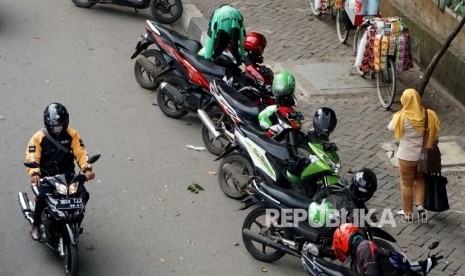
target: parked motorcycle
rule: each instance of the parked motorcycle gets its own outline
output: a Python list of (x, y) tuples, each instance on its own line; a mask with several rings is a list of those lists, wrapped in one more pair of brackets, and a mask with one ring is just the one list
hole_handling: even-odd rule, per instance
[[(428, 275), (431, 270), (436, 267), (443, 256), (430, 255), (431, 251), (439, 245), (439, 242), (434, 242), (429, 246), (430, 252), (425, 260), (411, 262), (408, 258), (399, 252), (395, 251), (390, 251), (390, 259), (392, 266), (396, 267), (398, 271), (397, 275), (424, 276)], [(330, 276), (353, 275), (359, 275), (358, 273), (343, 266), (332, 263), (312, 254), (304, 249), (301, 254), (301, 261), (306, 271), (313, 276)]]
[[(338, 219), (344, 218), (349, 222), (358, 217), (354, 214), (359, 210), (366, 210), (365, 202), (355, 201), (351, 191), (345, 184), (335, 185), (320, 191), (311, 199), (303, 196), (291, 190), (282, 188), (270, 183), (254, 179), (248, 189), (252, 196), (244, 200), (245, 206), (241, 209), (246, 209), (258, 203), (259, 205), (248, 214), (244, 221), (242, 228), (242, 233), (244, 245), (247, 250), (255, 259), (266, 262), (276, 261), (286, 254), (302, 257), (302, 251), (320, 258), (328, 258), (332, 260), (336, 259), (332, 246), (332, 240), (336, 227), (328, 224), (332, 220), (336, 226)], [(365, 227), (360, 227), (368, 239), (372, 240), (381, 247), (392, 251), (393, 247), (389, 242), (396, 242), (395, 238), (380, 228), (366, 223)], [(321, 213), (317, 216), (311, 216), (306, 211), (315, 203), (321, 204), (332, 202), (333, 209), (328, 209), (325, 214)], [(349, 274), (336, 274), (340, 276)], [(306, 213), (302, 218), (302, 212)], [(317, 225), (316, 217), (319, 221)]]
[(115, 5), (130, 7), (136, 9), (144, 9), (149, 8), (153, 16), (158, 22), (166, 24), (170, 24), (176, 22), (181, 16), (183, 12), (183, 8), (181, 0), (71, 0), (76, 6), (84, 8), (89, 8), (96, 4), (117, 4)]
[[(247, 56), (248, 65), (243, 73), (231, 54), (225, 51), (219, 60), (214, 63), (196, 54), (202, 46), (198, 41), (189, 39), (174, 31), (147, 20), (147, 32), (137, 44), (135, 53), (130, 58), (134, 58), (140, 54), (135, 63), (135, 72), (136, 80), (145, 88), (154, 89), (158, 87), (157, 101), (162, 112), (169, 117), (179, 118), (185, 115), (190, 111), (195, 113), (198, 108), (205, 106), (211, 98), (209, 84), (212, 80), (225, 78), (232, 79), (232, 85), (238, 88), (250, 82), (265, 91), (269, 91), (269, 84), (273, 72), (266, 67), (256, 63), (263, 59), (252, 52)], [(147, 49), (150, 44), (155, 44), (159, 50)], [(160, 82), (167, 82), (163, 87), (159, 87)], [(152, 57), (156, 58), (154, 62), (148, 59)]]
[[(87, 180), (85, 175), (80, 172), (77, 174), (68, 175), (62, 174), (45, 177), (40, 180), (40, 185), (49, 187), (53, 192), (46, 194), (46, 202), (47, 206), (41, 214), (42, 222), (40, 229), (41, 236), (39, 241), (44, 242), (53, 250), (59, 254), (64, 260), (65, 275), (77, 275), (79, 270), (78, 245), (79, 239), (79, 235), (82, 234), (83, 229), (80, 225), (84, 217), (85, 211), (86, 197), (84, 188), (84, 184)], [(35, 206), (35, 202), (28, 199), (27, 193), (21, 191), (18, 196), (21, 209), (25, 217), (32, 226), (34, 221), (33, 217)], [(37, 162), (28, 162), (23, 164), (30, 168), (38, 168)], [(100, 155), (96, 155), (89, 158), (88, 163), (91, 164), (96, 162), (100, 157)], [(36, 197), (39, 193), (37, 186), (33, 185), (32, 189)]]
[[(338, 174), (340, 167), (339, 157), (337, 153), (337, 147), (334, 143), (318, 140), (312, 140), (300, 130), (302, 115), (291, 107), (281, 106), (278, 110), (277, 115), (280, 126), (279, 132), (275, 132), (272, 137), (258, 127), (258, 117), (259, 109), (252, 103), (243, 99), (228, 85), (222, 81), (214, 81), (211, 85), (211, 90), (223, 112), (234, 122), (232, 134), (224, 125), (219, 129), (202, 108), (197, 111), (201, 120), (214, 138), (222, 136), (228, 138), (230, 142), (216, 160), (224, 157), (219, 167), (218, 178), (220, 187), (227, 196), (237, 199), (244, 197), (247, 193), (245, 189), (250, 182), (250, 176), (258, 175), (272, 183), (278, 183), (283, 187), (300, 190), (301, 194), (311, 197), (315, 192), (323, 187), (329, 186), (339, 182)], [(293, 171), (295, 175), (290, 175), (288, 171)]]

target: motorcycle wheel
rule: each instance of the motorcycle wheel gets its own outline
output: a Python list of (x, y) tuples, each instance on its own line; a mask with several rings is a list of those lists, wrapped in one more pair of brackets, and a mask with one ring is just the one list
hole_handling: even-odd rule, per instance
[(150, 0), (150, 9), (153, 16), (158, 22), (166, 24), (170, 24), (176, 22), (181, 16), (183, 12), (183, 8), (181, 0)]
[(253, 166), (250, 160), (242, 154), (236, 153), (225, 157), (220, 164), (218, 172), (218, 180), (220, 187), (225, 194), (229, 197), (235, 199), (240, 199), (246, 196), (247, 194), (245, 190), (249, 184), (250, 176), (254, 176), (254, 171)]
[[(154, 90), (159, 87), (160, 81), (155, 81), (154, 76), (149, 75), (145, 69), (136, 61), (134, 67), (134, 72), (136, 80), (139, 84), (143, 89)], [(161, 52), (157, 50), (153, 49), (149, 49), (142, 52), (141, 54), (155, 64), (157, 70), (161, 71), (161, 69), (167, 64)]]
[[(266, 214), (267, 210), (266, 207), (261, 206), (261, 207), (256, 208), (249, 213), (245, 219), (243, 224), (242, 229), (248, 229), (263, 236), (268, 236), (266, 237), (275, 236), (278, 232), (280, 236), (284, 237), (285, 234), (282, 228), (271, 226), (270, 227), (266, 226), (267, 220)], [(277, 260), (281, 258), (285, 255), (285, 252), (272, 248), (266, 246), (258, 242), (253, 241), (245, 235), (242, 235), (244, 245), (248, 252), (256, 259), (265, 262), (272, 262)], [(277, 223), (280, 223), (279, 218), (278, 219)]]
[(65, 242), (64, 252), (65, 251), (64, 259), (65, 271), (65, 275), (70, 276), (77, 276), (78, 274), (79, 269), (78, 250), (77, 245), (70, 244), (72, 243), (69, 240)]
[(96, 4), (95, 2), (86, 0), (72, 0), (73, 3), (78, 7), (85, 8), (89, 8)]
[[(172, 118), (176, 119), (180, 118), (184, 116), (188, 113), (184, 108), (176, 105), (166, 94), (159, 90), (157, 94), (157, 102), (160, 109), (166, 116)], [(170, 75), (163, 80), (172, 85), (176, 88), (182, 93), (188, 85), (188, 82), (183, 78), (179, 76), (174, 75)]]
[[(206, 126), (202, 124), (202, 138), (204, 142), (205, 146), (209, 152), (217, 156), (221, 154), (225, 146), (229, 143), (229, 139), (224, 136), (220, 136), (216, 139), (214, 139)], [(207, 113), (212, 120), (214, 124), (217, 128), (221, 127), (222, 122), (228, 131), (233, 131), (233, 123), (230, 118), (223, 113), (218, 107), (215, 107), (208, 112)]]

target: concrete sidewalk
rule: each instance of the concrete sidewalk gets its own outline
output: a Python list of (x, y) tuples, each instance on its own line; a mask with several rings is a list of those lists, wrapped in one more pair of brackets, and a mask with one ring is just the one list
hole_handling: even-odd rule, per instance
[[(278, 72), (284, 69), (292, 72), (296, 77), (298, 85), (298, 109), (302, 111), (307, 118), (305, 126), (309, 128), (314, 110), (324, 105), (334, 109), (338, 117), (338, 125), (331, 138), (338, 144), (344, 172), (365, 167), (373, 168), (378, 176), (378, 190), (374, 198), (369, 203), (371, 208), (401, 210), (401, 202), (398, 172), (394, 165), (393, 153), (395, 146), (393, 135), (386, 129), (394, 111), (400, 109), (399, 96), (406, 87), (415, 87), (421, 73), (416, 67), (403, 75), (398, 82), (397, 99), (389, 112), (379, 105), (376, 90), (376, 81), (364, 79), (355, 74), (351, 76), (352, 53), (351, 36), (347, 45), (341, 45), (337, 39), (334, 20), (329, 16), (318, 18), (310, 14), (307, 0), (280, 1), (265, 0), (261, 1), (239, 0), (230, 3), (242, 11), (248, 31), (259, 31), (267, 37), (268, 43), (265, 53), (265, 63)], [(434, 109), (441, 121), (441, 131), (440, 146), (443, 156), (444, 174), (449, 179), (448, 190), (450, 210), (440, 213), (429, 213), (428, 223), (399, 224), (387, 230), (397, 238), (399, 247), (412, 259), (425, 256), (430, 240), (440, 240), (440, 252), (447, 260), (449, 264), (442, 264), (430, 275), (465, 275), (465, 204), (465, 178), (462, 172), (465, 167), (465, 108), (454, 101), (449, 94), (432, 80), (428, 86), (423, 97), (423, 102), (426, 107)], [(218, 0), (209, 1), (193, 0), (183, 1), (184, 13), (179, 22), (191, 37), (203, 41), (208, 27), (207, 19), (215, 8), (225, 2)]]

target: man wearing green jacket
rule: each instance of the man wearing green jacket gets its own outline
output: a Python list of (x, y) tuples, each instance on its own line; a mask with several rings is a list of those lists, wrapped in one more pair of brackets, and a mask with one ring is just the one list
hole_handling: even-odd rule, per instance
[(215, 10), (210, 19), (207, 35), (205, 42), (205, 47), (198, 53), (208, 59), (214, 61), (218, 58), (225, 49), (229, 47), (231, 52), (238, 62), (243, 61), (244, 49), (245, 25), (241, 13), (235, 8), (230, 5), (226, 4)]

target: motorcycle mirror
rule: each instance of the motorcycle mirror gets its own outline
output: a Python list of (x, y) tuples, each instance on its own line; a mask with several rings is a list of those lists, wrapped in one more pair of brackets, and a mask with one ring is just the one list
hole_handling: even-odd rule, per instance
[(88, 160), (87, 162), (90, 164), (92, 164), (96, 162), (100, 157), (102, 155), (98, 154), (97, 155), (91, 156)]
[(437, 241), (433, 242), (427, 247), (431, 250), (432, 250), (436, 248), (439, 244), (439, 242)]
[(34, 161), (29, 161), (31, 162), (27, 162), (23, 163), (26, 167), (31, 168), (39, 168), (39, 164), (38, 163)]

